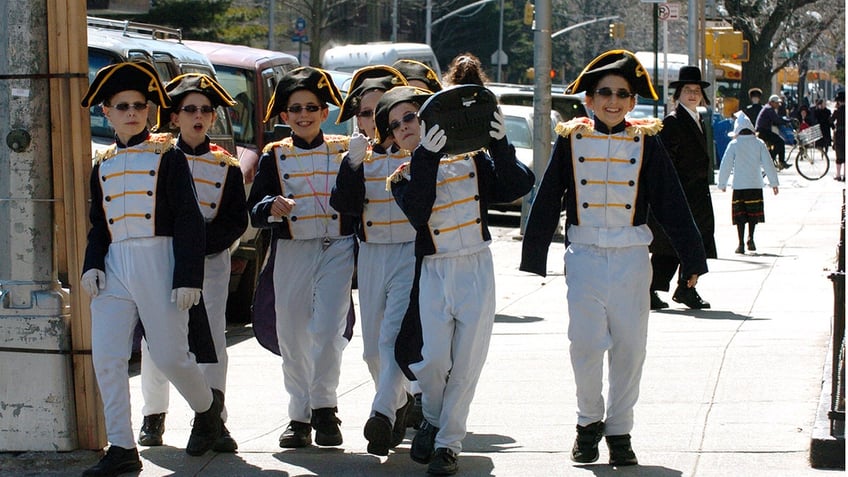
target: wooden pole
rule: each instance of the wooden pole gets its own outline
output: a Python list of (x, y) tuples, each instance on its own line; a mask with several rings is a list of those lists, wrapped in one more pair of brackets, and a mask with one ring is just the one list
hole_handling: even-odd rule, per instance
[(86, 3), (82, 0), (47, 0), (48, 50), (50, 74), (50, 106), (53, 167), (56, 263), (59, 277), (64, 281), (63, 286), (71, 288), (71, 332), (74, 355), (73, 366), (78, 444), (81, 449), (102, 449), (106, 443), (105, 424), (91, 357), (91, 322), (89, 299), (81, 290), (79, 284), (88, 228), (87, 216), (89, 199), (88, 181), (91, 171), (91, 142), (89, 112), (79, 105), (88, 86), (88, 69), (86, 15)]

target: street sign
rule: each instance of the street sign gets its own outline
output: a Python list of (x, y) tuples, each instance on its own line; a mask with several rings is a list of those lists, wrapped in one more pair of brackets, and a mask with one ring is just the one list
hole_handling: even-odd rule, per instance
[[(491, 61), (492, 65), (508, 65), (508, 56), (504, 51), (499, 49), (493, 53), (491, 57)], [(500, 63), (498, 60), (500, 54)]]
[(298, 30), (304, 30), (306, 27), (306, 21), (304, 18), (300, 17), (296, 19), (295, 25), (295, 29)]

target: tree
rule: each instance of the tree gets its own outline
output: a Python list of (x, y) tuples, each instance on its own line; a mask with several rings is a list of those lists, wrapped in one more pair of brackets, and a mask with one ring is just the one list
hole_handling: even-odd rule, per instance
[[(741, 31), (750, 44), (750, 60), (743, 64), (742, 91), (746, 92), (750, 87), (760, 87), (767, 93), (773, 75), (788, 65), (802, 66), (812, 51), (820, 49), (824, 50), (834, 46), (838, 50), (844, 42), (845, 3), (841, 0), (725, 0), (724, 4), (727, 10), (734, 29)], [(740, 98), (743, 105), (747, 103), (747, 97)], [(844, 45), (840, 55), (844, 58)], [(838, 57), (835, 53), (831, 58)]]
[(216, 33), (227, 10), (230, 6), (232, 0), (153, 0), (150, 11), (146, 14), (138, 17), (138, 21), (148, 23), (172, 27), (181, 29), (185, 38), (208, 40), (214, 40), (218, 38)]

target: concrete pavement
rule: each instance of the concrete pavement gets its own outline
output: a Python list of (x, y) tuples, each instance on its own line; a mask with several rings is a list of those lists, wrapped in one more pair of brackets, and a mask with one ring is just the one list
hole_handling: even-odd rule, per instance
[[(569, 459), (576, 424), (574, 383), (568, 356), (567, 323), (561, 242), (550, 247), (547, 279), (517, 271), (521, 244), (515, 217), (499, 217), (492, 229), (497, 289), (497, 316), (489, 354), (472, 407), (459, 465), (462, 476), (724, 476), (808, 476), (835, 475), (835, 471), (811, 469), (808, 459), (831, 336), (834, 291), (827, 276), (835, 267), (843, 184), (830, 177), (811, 183), (789, 170), (780, 173), (781, 187), (778, 197), (766, 190), (766, 223), (756, 227), (757, 252), (736, 256), (736, 228), (730, 224), (730, 192), (713, 191), (719, 259), (709, 261), (710, 270), (697, 288), (713, 309), (694, 312), (670, 301), (671, 309), (651, 313), (648, 352), (632, 437), (640, 466), (616, 469), (606, 465), (608, 454), (602, 441), (600, 461), (592, 465), (574, 465)], [(412, 429), (407, 440), (385, 459), (367, 454), (362, 431), (375, 390), (363, 360), (361, 338), (357, 333), (345, 352), (339, 390), (339, 411), (345, 443), (338, 448), (279, 449), (276, 440), (288, 422), (280, 359), (259, 347), (248, 325), (229, 328), (228, 428), (239, 444), (239, 453), (190, 457), (184, 453), (193, 413), (174, 389), (163, 448), (140, 448), (144, 467), (140, 476), (286, 476), (319, 475), (372, 476), (425, 475), (426, 469), (408, 457)], [(67, 453), (0, 454), (0, 476), (38, 475), (43, 476), (77, 475), (100, 458), (94, 451), (78, 451)], [(142, 424), (140, 380), (136, 366), (131, 377), (135, 431)]]

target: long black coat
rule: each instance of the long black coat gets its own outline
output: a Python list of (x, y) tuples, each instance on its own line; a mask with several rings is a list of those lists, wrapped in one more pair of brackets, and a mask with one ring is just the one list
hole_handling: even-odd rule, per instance
[[(679, 104), (676, 109), (664, 118), (660, 137), (676, 169), (694, 219), (700, 231), (707, 258), (717, 258), (714, 235), (715, 223), (709, 185), (709, 179), (713, 172), (710, 163), (706, 139), (705, 135), (684, 107)], [(653, 254), (677, 256), (660, 224), (651, 216), (648, 223), (654, 235), (654, 240), (649, 248)]]

